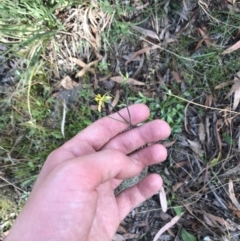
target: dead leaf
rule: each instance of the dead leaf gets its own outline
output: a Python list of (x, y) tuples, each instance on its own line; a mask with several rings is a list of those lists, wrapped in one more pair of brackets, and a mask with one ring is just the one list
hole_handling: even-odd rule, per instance
[(77, 84), (78, 86), (78, 83), (74, 81), (69, 77), (71, 76), (67, 76), (65, 77), (61, 80), (60, 85), (64, 87), (65, 89), (69, 90), (73, 89)]
[(198, 221), (194, 221), (191, 226), (193, 231), (197, 232), (198, 230), (199, 232), (202, 227), (202, 223)]
[[(135, 86), (129, 85), (129, 89), (133, 92), (138, 94), (138, 93), (142, 91), (142, 88), (139, 86)], [(150, 97), (150, 96), (145, 95), (145, 93), (142, 94), (145, 96)]]
[[(170, 234), (169, 235), (175, 238), (176, 236), (171, 229), (169, 229), (166, 231)], [(166, 239), (165, 238), (161, 239), (165, 241)], [(168, 240), (173, 240), (171, 238)]]
[(203, 211), (196, 211), (203, 214), (205, 218), (205, 220), (210, 219), (210, 220), (214, 226), (212, 227), (219, 227), (218, 223), (219, 224), (223, 226), (224, 227), (225, 227), (230, 230), (234, 230), (236, 229), (225, 220), (222, 218), (211, 214)]
[(187, 205), (187, 203), (184, 205), (188, 212), (192, 215), (194, 215), (191, 207), (189, 203)]
[(173, 187), (173, 192), (177, 191), (177, 190), (186, 183), (183, 182), (180, 182), (176, 183)]
[(180, 73), (176, 71), (173, 71), (171, 72), (174, 79), (177, 83), (180, 83), (181, 81), (181, 77)]
[[(129, 54), (127, 55), (123, 55), (122, 58), (127, 61), (128, 59), (129, 61), (129, 59), (132, 55), (133, 54)], [(141, 61), (141, 57), (140, 56), (136, 56), (136, 58), (132, 59), (132, 61), (136, 61), (140, 62)]]
[(131, 78), (128, 78), (126, 81), (123, 77), (119, 76), (116, 76), (109, 78), (113, 81), (121, 84), (122, 83), (126, 83), (130, 85), (140, 85), (142, 86), (146, 84), (144, 83), (139, 81)]
[(93, 71), (95, 70), (91, 69), (91, 67), (99, 62), (99, 60), (94, 60), (96, 61), (93, 61), (88, 64), (80, 71), (76, 74), (76, 77), (80, 77), (84, 76), (87, 71), (89, 71), (93, 73), (95, 72)]
[(157, 241), (162, 234), (176, 224), (181, 217), (179, 216), (175, 216), (171, 221), (163, 226), (158, 232), (155, 236), (153, 240), (153, 241)]
[(228, 54), (237, 50), (240, 48), (240, 40), (233, 45), (227, 49), (222, 52), (223, 55)]
[(219, 226), (214, 222), (210, 220), (212, 219), (207, 218), (209, 217), (204, 214), (203, 217), (205, 221), (209, 226), (214, 227)]
[(97, 49), (101, 49), (101, 36), (98, 31), (97, 31), (95, 35), (96, 35), (96, 41), (95, 39), (96, 43)]
[(115, 234), (113, 238), (113, 241), (125, 241), (125, 239), (122, 235), (118, 234)]
[(123, 234), (123, 237), (126, 239), (138, 239), (139, 238), (139, 234), (138, 234), (126, 233), (128, 234)]
[(217, 138), (219, 150), (219, 158), (220, 160), (222, 149), (222, 144), (221, 137), (219, 132), (222, 125), (222, 120), (220, 119), (216, 122), (216, 126), (215, 124)]
[(98, 79), (96, 74), (94, 70), (93, 69), (94, 81), (94, 89), (97, 89), (98, 87)]
[(136, 6), (136, 10), (140, 11), (141, 10), (142, 10), (147, 7), (149, 6), (149, 2), (146, 2), (148, 3), (138, 6)]
[(236, 110), (238, 106), (240, 99), (240, 84), (239, 82), (237, 89), (235, 91), (234, 95), (233, 110)]
[(164, 5), (163, 9), (164, 9), (166, 14), (168, 15), (169, 8), (168, 7), (170, 3), (170, 0), (167, 0)]
[(100, 83), (102, 81), (105, 81), (109, 79), (112, 75), (111, 72), (110, 74), (106, 76), (99, 79)]
[(233, 94), (234, 92), (234, 96), (233, 109), (234, 110), (236, 109), (240, 101), (240, 71), (239, 71), (234, 78), (234, 83), (231, 89), (227, 95), (226, 98), (227, 98)]
[(117, 104), (118, 104), (120, 97), (120, 92), (121, 91), (117, 90), (113, 101), (112, 102), (110, 107), (109, 109), (110, 113)]
[(239, 134), (238, 141), (238, 150), (240, 150), (240, 136)]
[(174, 141), (168, 142), (163, 142), (162, 145), (167, 148), (172, 147), (170, 146), (174, 146), (173, 145), (176, 141), (175, 139)]
[(85, 64), (81, 59), (73, 58), (75, 57), (70, 57), (69, 60), (70, 61), (77, 64), (78, 65), (83, 68), (87, 66), (87, 64)]
[(235, 83), (230, 90), (225, 99), (228, 98), (236, 91), (240, 88), (240, 83)]
[[(149, 43), (148, 43), (144, 41), (142, 41), (142, 48), (148, 48), (149, 47)], [(150, 50), (149, 50), (145, 52), (146, 56), (146, 57), (150, 57)], [(144, 59), (144, 55), (142, 55), (143, 60)], [(140, 60), (141, 58), (142, 57), (137, 56), (138, 57), (139, 57)]]
[(196, 154), (200, 155), (204, 153), (203, 152), (201, 144), (197, 141), (192, 141), (188, 139), (189, 145), (190, 143), (190, 147)]
[(176, 168), (180, 168), (186, 165), (187, 166), (189, 166), (189, 161), (183, 161), (176, 163), (177, 164), (173, 167)]
[(218, 177), (222, 178), (220, 177), (225, 177), (223, 178), (228, 177), (229, 177), (233, 175), (235, 175), (239, 173), (240, 173), (240, 162), (238, 165), (231, 169), (230, 169), (224, 173), (218, 176)]
[(209, 38), (207, 31), (208, 32), (206, 27), (204, 26), (200, 27), (202, 28), (198, 28), (198, 30), (201, 35), (203, 39), (206, 44), (206, 45), (208, 48), (212, 46), (213, 45), (213, 41)]
[(161, 207), (163, 212), (166, 212), (167, 210), (167, 202), (166, 195), (163, 185), (159, 192), (159, 196)]
[[(133, 74), (133, 78), (134, 78), (139, 75), (142, 69), (144, 64), (145, 56), (143, 55), (141, 55), (138, 67), (134, 73)], [(147, 57), (147, 54), (146, 55)]]
[(205, 126), (204, 126), (203, 122), (200, 122), (199, 127), (198, 135), (201, 143), (204, 144), (205, 142), (206, 134), (205, 130)]
[(229, 179), (229, 183), (228, 187), (229, 186), (228, 190), (229, 194), (229, 196), (232, 202), (238, 209), (239, 211), (240, 209), (240, 205), (236, 198), (234, 191), (233, 183), (231, 179)]
[(166, 222), (172, 219), (172, 217), (167, 213), (162, 212), (164, 211), (160, 211), (160, 213), (159, 217), (165, 222)]
[(204, 39), (201, 39), (198, 43), (196, 47), (194, 48), (194, 52), (195, 51), (200, 48), (202, 44), (204, 41)]
[(240, 218), (240, 212), (229, 200), (228, 205), (228, 207), (233, 211), (233, 215), (237, 217), (238, 218)]
[(240, 211), (235, 211), (237, 210), (233, 211), (233, 215), (239, 218), (240, 218)]
[(240, 78), (240, 71), (238, 71), (235, 76), (234, 78), (234, 82), (239, 82)]
[(187, 112), (188, 108), (190, 104), (191, 103), (188, 103), (185, 108), (184, 111), (184, 126), (187, 133), (191, 135), (192, 134), (188, 128), (188, 122), (187, 115), (188, 117)]
[(225, 87), (230, 85), (234, 83), (234, 81), (232, 80), (228, 81), (227, 81), (220, 84), (214, 87), (216, 88), (213, 89), (221, 89), (225, 88)]
[[(142, 92), (143, 95), (147, 97), (151, 97), (151, 98), (155, 97), (155, 92), (151, 91), (147, 89), (142, 89), (142, 88), (138, 91)], [(147, 88), (149, 87), (148, 85)]]
[(87, 71), (88, 71), (94, 74), (95, 73), (94, 69), (91, 68), (92, 66), (96, 64), (100, 61), (99, 59), (91, 62), (88, 64), (84, 63), (81, 59), (77, 59), (77, 58), (70, 57), (69, 60), (70, 61), (77, 64), (78, 65), (83, 68), (83, 69), (76, 74), (76, 77), (80, 77), (84, 76)]
[[(229, 116), (229, 111), (231, 111), (231, 107), (230, 106), (226, 106), (223, 110), (223, 112), (222, 116), (224, 120), (225, 121), (223, 121), (226, 126), (232, 125), (232, 122), (233, 118)], [(223, 124), (222, 125), (223, 127)], [(220, 127), (221, 129), (221, 126)]]
[(127, 233), (127, 231), (121, 224), (118, 228), (117, 232), (123, 233)]
[(239, 230), (240, 230), (240, 225), (234, 222), (228, 218), (227, 221), (231, 226), (233, 228), (231, 230), (235, 231), (236, 229)]
[(143, 28), (136, 26), (132, 26), (133, 29), (139, 32), (144, 35), (153, 39), (159, 40), (159, 37), (158, 36), (154, 31)]
[(212, 94), (208, 94), (207, 96), (206, 94), (205, 106), (211, 107), (212, 106), (213, 98)]
[(183, 6), (185, 11), (188, 12), (188, 7), (186, 1), (187, 0), (183, 0)]
[(164, 173), (168, 176), (170, 176), (170, 173), (167, 167), (164, 168)]
[(195, 9), (192, 15), (192, 17), (191, 15), (189, 21), (186, 21), (186, 23), (182, 25), (182, 27), (177, 31), (176, 35), (178, 36), (182, 35), (183, 32), (191, 26), (192, 26), (195, 21), (196, 23), (196, 20), (198, 17), (200, 13), (200, 9), (198, 8)]
[(166, 36), (164, 42), (166, 44), (170, 43), (177, 42), (177, 39), (173, 38), (167, 38), (166, 40)]
[(92, 105), (90, 106), (91, 110), (97, 111), (98, 109), (98, 105)]
[(126, 65), (138, 56), (138, 55), (143, 54), (151, 50), (153, 50), (159, 48), (159, 47), (158, 45), (154, 45), (150, 47), (146, 47), (139, 50), (132, 54), (132, 56), (126, 61), (125, 65)]

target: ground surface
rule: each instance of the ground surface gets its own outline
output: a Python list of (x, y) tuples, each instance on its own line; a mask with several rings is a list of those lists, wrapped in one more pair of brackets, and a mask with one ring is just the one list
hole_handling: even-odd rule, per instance
[[(234, 0), (216, 1), (187, 0), (179, 1), (167, 0), (137, 1), (78, 1), (52, 1), (48, 3), (40, 1), (6, 1), (0, 4), (0, 26), (0, 168), (0, 236), (6, 234), (25, 201), (47, 155), (58, 146), (95, 120), (127, 105), (138, 102), (146, 103), (151, 109), (151, 119), (163, 118), (170, 123), (173, 131), (172, 136), (164, 143), (168, 149), (168, 160), (163, 164), (150, 167), (141, 176), (154, 172), (162, 175), (168, 201), (168, 210), (166, 214), (161, 211), (158, 194), (138, 207), (122, 222), (114, 240), (152, 240), (159, 229), (177, 215), (181, 217), (178, 223), (167, 230), (158, 240), (181, 240), (186, 241), (205, 240), (240, 240), (240, 132), (239, 128), (240, 72), (239, 50), (240, 46), (240, 11), (239, 2)], [(97, 94), (106, 94), (113, 99), (98, 113), (95, 98)], [(137, 180), (129, 180), (116, 192), (133, 184)]]

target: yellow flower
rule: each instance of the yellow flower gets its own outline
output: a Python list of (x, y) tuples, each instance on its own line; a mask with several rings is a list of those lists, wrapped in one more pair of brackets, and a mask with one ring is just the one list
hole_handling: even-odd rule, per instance
[(108, 102), (112, 97), (111, 97), (106, 94), (102, 96), (99, 94), (98, 93), (95, 97), (95, 101), (98, 102), (98, 111), (101, 112), (101, 108), (104, 107), (104, 102)]

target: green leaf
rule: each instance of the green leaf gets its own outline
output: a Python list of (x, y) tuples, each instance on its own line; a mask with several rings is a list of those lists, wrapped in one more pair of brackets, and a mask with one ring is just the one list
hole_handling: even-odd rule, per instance
[(223, 133), (223, 139), (228, 143), (226, 144), (232, 145), (236, 145), (235, 141), (233, 140), (231, 136), (225, 133)]
[(169, 124), (173, 123), (173, 120), (171, 116), (167, 116), (167, 121)]
[(180, 206), (175, 206), (174, 208), (173, 206), (174, 212), (175, 210), (176, 215), (181, 216), (182, 215), (182, 211)]
[(138, 92), (138, 94), (141, 98), (145, 99), (146, 97), (140, 92)]
[(192, 234), (188, 232), (184, 229), (182, 229), (181, 232), (181, 237), (183, 241), (197, 241), (197, 240)]
[(211, 160), (210, 165), (211, 168), (217, 165), (220, 159), (221, 155), (221, 153), (219, 153), (217, 157)]

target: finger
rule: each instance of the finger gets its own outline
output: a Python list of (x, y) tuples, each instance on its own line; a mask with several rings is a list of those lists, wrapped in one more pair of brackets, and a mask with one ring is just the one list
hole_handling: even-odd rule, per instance
[(141, 163), (141, 165), (145, 167), (146, 166), (152, 165), (163, 161), (166, 159), (167, 155), (167, 151), (165, 147), (163, 145), (159, 144), (154, 144), (154, 145), (144, 148), (136, 152), (135, 152), (129, 156), (131, 159), (132, 160), (138, 164)]
[(116, 199), (118, 207), (120, 220), (122, 220), (128, 215), (130, 211), (143, 202), (159, 191), (162, 185), (162, 178), (157, 174), (151, 174), (143, 179), (137, 184), (136, 185), (125, 190), (118, 195), (117, 195)]
[[(98, 150), (102, 148), (108, 141), (121, 132), (127, 128), (130, 125), (121, 118), (122, 115), (126, 120), (129, 120), (127, 107), (118, 112), (121, 114), (115, 113), (111, 115), (103, 118), (95, 122), (85, 129), (83, 130), (55, 151), (53, 152), (52, 156), (57, 157), (58, 162), (71, 158), (86, 155)], [(136, 124), (141, 122), (147, 119), (149, 115), (149, 110), (147, 106), (142, 104), (132, 105), (132, 106), (128, 107), (131, 118), (132, 124)]]
[(104, 149), (108, 149), (113, 148), (121, 151), (126, 154), (128, 154), (134, 151), (140, 147), (145, 145), (145, 144), (154, 142), (165, 139), (169, 136), (171, 131), (170, 127), (165, 121), (159, 120), (155, 120), (153, 121), (145, 124), (141, 126), (120, 134), (108, 142), (103, 148)]
[(87, 155), (94, 152), (99, 149), (104, 145), (111, 139), (119, 133), (126, 129), (130, 125), (124, 121), (120, 115), (121, 115), (127, 120), (129, 120), (129, 115), (130, 112), (131, 120), (132, 124), (135, 125), (147, 119), (149, 115), (149, 110), (147, 106), (142, 104), (137, 104), (128, 107), (129, 111), (126, 108), (119, 111), (120, 116), (117, 112), (107, 117), (105, 117), (97, 121), (82, 131), (62, 146), (51, 153), (47, 159), (42, 169), (38, 179), (37, 183), (42, 181), (55, 167), (64, 161), (72, 158), (80, 156)]
[[(165, 147), (159, 144), (154, 144), (154, 145), (144, 148), (134, 153), (129, 156), (134, 162), (141, 163), (142, 166), (144, 167), (155, 164), (161, 162), (165, 160), (167, 156), (167, 151)], [(112, 182), (113, 189), (117, 188), (117, 187), (121, 184), (122, 180), (113, 179)]]
[[(79, 153), (79, 145), (83, 142), (87, 143), (96, 151), (102, 148), (107, 142), (127, 128), (129, 127), (129, 114), (130, 112), (131, 120), (132, 124), (135, 125), (141, 122), (146, 120), (149, 116), (149, 110), (147, 106), (142, 104), (136, 104), (122, 110), (109, 116), (103, 118), (97, 121), (82, 131), (74, 137), (69, 141), (62, 146), (70, 151), (76, 156), (82, 155), (82, 151)], [(128, 122), (124, 121), (127, 120)]]
[(59, 166), (54, 170), (55, 175), (62, 178), (66, 183), (69, 179), (72, 183), (74, 182), (79, 183), (79, 188), (83, 191), (91, 191), (96, 189), (99, 185), (112, 180), (113, 178), (120, 179), (124, 179), (132, 177), (138, 175), (142, 170), (145, 166), (156, 163), (156, 160), (152, 160), (152, 155), (149, 156), (148, 161), (147, 158), (143, 158), (143, 161), (138, 159), (141, 155), (137, 155), (129, 157), (122, 153), (116, 150), (109, 149), (98, 152), (83, 157), (75, 158), (66, 162)]

